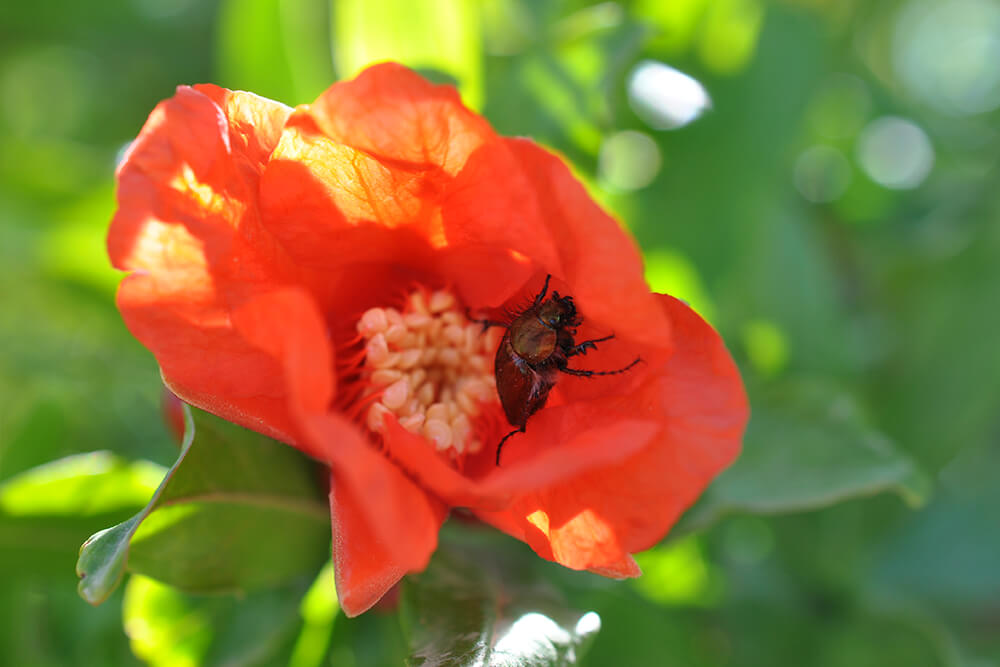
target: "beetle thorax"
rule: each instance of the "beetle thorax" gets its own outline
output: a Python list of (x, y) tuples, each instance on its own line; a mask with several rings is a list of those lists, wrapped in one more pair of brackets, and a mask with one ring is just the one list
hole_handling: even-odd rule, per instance
[(544, 302), (538, 306), (538, 319), (550, 327), (557, 330), (560, 328), (571, 325), (576, 316), (576, 309), (571, 297), (563, 297), (556, 296)]
[(546, 301), (536, 307), (530, 308), (519, 316), (510, 326), (510, 341), (514, 352), (524, 360), (531, 364), (539, 364), (549, 360), (557, 348), (559, 330), (573, 323), (576, 313), (572, 300), (566, 297), (560, 298), (556, 297)]
[(517, 318), (510, 326), (510, 340), (513, 350), (519, 357), (532, 364), (543, 362), (551, 356), (555, 349), (557, 341), (557, 331), (543, 322), (535, 311), (530, 310)]

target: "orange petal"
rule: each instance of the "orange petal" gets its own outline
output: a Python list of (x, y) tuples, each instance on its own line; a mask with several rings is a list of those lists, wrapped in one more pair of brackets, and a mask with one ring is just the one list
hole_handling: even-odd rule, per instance
[[(542, 412), (539, 423), (532, 422), (532, 430), (505, 444), (503, 466), (496, 468), (492, 452), (486, 452), (462, 474), (434, 452), (432, 447), (425, 439), (402, 428), (395, 419), (387, 418), (384, 435), (387, 452), (420, 485), (453, 507), (465, 507), (479, 511), (495, 511), (504, 509), (516, 495), (622, 460), (639, 450), (658, 432), (659, 424), (649, 421), (594, 417), (589, 410), (589, 406), (571, 405)], [(579, 427), (580, 423), (587, 423), (586, 430)]]
[[(206, 84), (195, 88), (180, 86), (175, 96), (158, 104), (118, 168), (117, 210), (107, 240), (113, 266), (127, 270), (185, 267), (197, 269), (231, 254), (235, 230), (254, 221), (245, 219), (256, 215), (256, 196), (259, 176), (276, 142), (290, 109), (278, 103), (246, 93), (237, 93)], [(224, 266), (211, 266), (220, 271)]]
[[(331, 85), (312, 105), (301, 107), (292, 115), (264, 181), (263, 200), (274, 230), (296, 256), (306, 261), (317, 257), (316, 243), (325, 251), (338, 231), (371, 223), (392, 229), (409, 227), (435, 248), (444, 245), (440, 206), (449, 183), (462, 169), (470, 154), (485, 142), (498, 141), (487, 121), (463, 107), (453, 87), (433, 85), (405, 67), (389, 63), (367, 69), (355, 79)], [(313, 177), (304, 177), (297, 165), (305, 166)], [(350, 260), (353, 256), (336, 254), (335, 260)]]
[(369, 442), (354, 423), (327, 411), (332, 391), (332, 353), (327, 342), (326, 328), (310, 296), (299, 289), (282, 289), (255, 296), (236, 312), (234, 319), (241, 333), (276, 359), (282, 365), (290, 410), (297, 420), (296, 446), (331, 465), (331, 511), (336, 584), (341, 606), (351, 617), (368, 609), (406, 573), (423, 570), (436, 546), (438, 530), (446, 513), (445, 505), (427, 495)]
[(572, 289), (571, 295), (586, 318), (625, 339), (647, 346), (669, 348), (671, 337), (669, 322), (645, 282), (641, 257), (636, 245), (620, 225), (595, 202), (561, 159), (527, 139), (506, 139), (506, 145), (516, 157), (525, 176), (533, 184), (544, 223), (560, 253), (561, 277)]
[[(317, 267), (341, 266), (375, 262), (409, 269), (412, 275), (435, 277), (435, 283), (455, 285), (470, 306), (501, 303), (534, 271), (533, 263), (540, 263), (559, 273), (559, 255), (536, 202), (535, 185), (522, 172), (515, 156), (482, 118), (463, 107), (453, 87), (434, 85), (400, 65), (388, 64), (371, 67), (354, 80), (335, 84), (311, 105), (295, 110), (262, 179), (261, 200), (265, 224), (301, 266)], [(484, 266), (496, 266), (498, 271), (484, 271)]]
[(291, 109), (282, 104), (245, 91), (232, 91), (210, 84), (199, 84), (193, 88), (213, 100), (224, 112), (228, 121), (229, 151), (240, 169), (245, 170), (248, 181), (256, 180), (278, 142), (283, 128)]
[(406, 573), (420, 571), (425, 568), (437, 544), (437, 533), (446, 515), (445, 506), (425, 493), (383, 456), (366, 445), (351, 424), (338, 419), (315, 417), (310, 420), (309, 430), (312, 436), (329, 440), (346, 460), (334, 465), (331, 477), (331, 509), (335, 579), (340, 605), (348, 616), (360, 614), (372, 606)]
[(123, 281), (118, 293), (118, 306), (130, 331), (152, 351), (158, 360), (164, 382), (171, 391), (185, 401), (225, 419), (286, 442), (294, 441), (295, 426), (288, 411), (282, 369), (272, 357), (246, 341), (233, 329), (228, 309), (210, 283), (169, 271), (161, 271), (154, 274), (132, 274)]
[[(294, 415), (302, 413), (322, 413), (328, 409), (334, 392), (333, 355), (328, 339), (327, 329), (314, 301), (308, 293), (299, 288), (283, 288), (255, 295), (233, 312), (233, 321), (241, 335), (249, 342), (267, 353), (283, 370), (283, 381), (273, 390), (282, 392), (287, 398), (289, 411)], [(316, 443), (308, 439), (297, 438), (294, 444), (316, 458), (329, 461), (328, 443)]]
[(325, 91), (306, 111), (320, 132), (334, 141), (371, 156), (381, 163), (401, 166), (414, 170), (436, 170), (453, 177), (463, 169), (470, 154), (495, 134), (485, 119), (464, 107), (454, 86), (433, 84), (411, 70), (396, 63), (382, 63), (366, 69), (353, 80), (337, 83)]
[(239, 288), (224, 277), (235, 265), (229, 258), (239, 255), (241, 277), (253, 279), (278, 271), (279, 260), (241, 239), (255, 226), (257, 179), (289, 110), (281, 105), (249, 94), (233, 93), (213, 86), (179, 87), (176, 95), (156, 107), (118, 170), (118, 208), (108, 236), (109, 253), (115, 267), (134, 271), (119, 287), (118, 304), (129, 329), (158, 357), (165, 383), (182, 399), (225, 418), (284, 440), (290, 439), (292, 426), (279, 390), (280, 368), (236, 333), (230, 322), (230, 301), (238, 297)]
[(619, 561), (605, 566), (590, 569), (589, 571), (599, 575), (614, 579), (619, 579), (634, 578), (642, 575), (642, 571), (638, 564), (631, 555), (627, 555)]
[(473, 480), (465, 476), (436, 454), (431, 443), (425, 438), (409, 432), (401, 426), (395, 418), (386, 416), (384, 428), (384, 440), (387, 453), (423, 487), (453, 507), (482, 507), (492, 509), (502, 509), (509, 500), (509, 494), (493, 495), (483, 489)]
[[(646, 378), (635, 392), (604, 404), (606, 414), (626, 414), (631, 408), (648, 419), (657, 419), (662, 426), (644, 448), (602, 468), (596, 468), (518, 496), (504, 513), (479, 512), (483, 519), (527, 542), (541, 555), (575, 569), (615, 570), (627, 555), (647, 548), (660, 541), (684, 509), (689, 506), (713, 478), (737, 456), (749, 411), (738, 371), (717, 333), (680, 301), (667, 297), (659, 297), (674, 330), (675, 351), (657, 372)], [(616, 447), (618, 442), (608, 441), (607, 446)]]
[(632, 418), (604, 411), (601, 404), (594, 405), (580, 402), (547, 409), (534, 416), (527, 431), (507, 440), (502, 453), (502, 464), (499, 468), (493, 467), (481, 481), (484, 490), (494, 493), (504, 492), (509, 496), (544, 487), (589, 471), (601, 471), (624, 460), (644, 448), (659, 431), (661, 425), (655, 421)]

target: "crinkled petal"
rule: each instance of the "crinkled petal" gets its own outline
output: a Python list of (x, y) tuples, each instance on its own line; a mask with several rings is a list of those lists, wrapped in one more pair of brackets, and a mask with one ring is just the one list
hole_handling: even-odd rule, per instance
[(482, 118), (463, 107), (453, 87), (433, 85), (406, 68), (389, 63), (366, 69), (356, 80), (335, 84), (312, 104), (294, 111), (263, 178), (261, 196), (265, 224), (299, 262), (308, 266), (339, 266), (368, 263), (410, 267), (412, 274), (455, 286), (469, 305), (500, 304), (534, 271), (533, 261), (559, 273), (559, 255), (536, 201), (534, 184), (520, 168), (517, 158)]
[(388, 62), (369, 67), (352, 80), (340, 82), (327, 89), (309, 108), (309, 113), (322, 133), (340, 143), (372, 156), (383, 163), (411, 165), (438, 170), (452, 177), (462, 170), (470, 154), (496, 135), (486, 120), (463, 105), (455, 88), (449, 85), (436, 85), (400, 64)]
[[(118, 208), (109, 232), (108, 247), (113, 266), (120, 269), (155, 271), (178, 263), (210, 265), (215, 271), (230, 268), (214, 265), (231, 256), (239, 231), (248, 224), (247, 215), (255, 216), (259, 177), (291, 110), (283, 105), (248, 93), (233, 92), (207, 84), (195, 87), (179, 86), (175, 96), (157, 105), (118, 168)], [(200, 246), (195, 257), (174, 253), (172, 248), (163, 246), (165, 228), (174, 235), (180, 227)]]
[(629, 554), (648, 548), (661, 539), (680, 515), (722, 469), (736, 457), (748, 416), (748, 406), (738, 371), (717, 333), (681, 301), (661, 295), (661, 304), (669, 318), (675, 335), (675, 351), (658, 372), (647, 378), (636, 392), (605, 404), (607, 414), (621, 414), (630, 409), (661, 422), (661, 429), (642, 449), (615, 463), (530, 491), (514, 499), (509, 509), (500, 513), (478, 512), (483, 519), (530, 544), (540, 555), (575, 569), (614, 570)]
[(279, 104), (245, 93), (233, 93), (213, 86), (179, 87), (176, 95), (157, 106), (118, 170), (118, 208), (108, 236), (109, 253), (115, 267), (133, 272), (120, 285), (117, 303), (129, 328), (157, 357), (166, 383), (180, 398), (225, 418), (284, 440), (291, 439), (292, 424), (281, 396), (278, 365), (235, 333), (230, 318), (232, 303), (242, 299), (249, 283), (283, 271), (281, 250), (259, 238), (256, 211), (257, 179), (290, 110)]

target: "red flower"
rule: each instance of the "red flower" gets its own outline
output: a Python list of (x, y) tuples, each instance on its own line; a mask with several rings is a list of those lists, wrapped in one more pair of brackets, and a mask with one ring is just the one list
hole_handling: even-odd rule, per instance
[[(617, 224), (591, 200), (560, 159), (528, 140), (498, 137), (484, 119), (462, 106), (454, 89), (430, 84), (400, 65), (383, 64), (328, 89), (312, 104), (293, 110), (266, 99), (209, 85), (183, 87), (154, 110), (119, 170), (118, 207), (107, 242), (114, 266), (128, 271), (117, 300), (129, 329), (155, 354), (169, 389), (191, 404), (295, 446), (330, 465), (334, 563), (341, 606), (352, 616), (369, 608), (404, 574), (425, 568), (449, 507), (461, 507), (530, 545), (542, 557), (617, 578), (640, 574), (631, 554), (654, 545), (714, 476), (737, 456), (748, 408), (737, 369), (716, 333), (680, 301), (648, 292), (637, 248)], [(579, 339), (616, 335), (585, 358), (587, 369), (614, 369), (641, 355), (644, 362), (622, 375), (588, 378), (561, 376), (546, 404), (504, 448), (501, 468), (494, 464), (495, 445), (510, 428), (501, 414), (492, 374), (497, 329), (486, 335), (464, 315), (532, 298), (548, 273), (554, 289), (572, 295), (584, 319)]]

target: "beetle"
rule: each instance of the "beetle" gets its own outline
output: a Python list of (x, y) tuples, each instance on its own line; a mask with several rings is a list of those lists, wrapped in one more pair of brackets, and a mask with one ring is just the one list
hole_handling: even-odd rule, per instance
[(625, 367), (610, 371), (598, 371), (568, 368), (570, 358), (596, 348), (596, 344), (613, 338), (614, 334), (575, 343), (576, 328), (583, 322), (570, 295), (562, 296), (555, 290), (546, 301), (551, 275), (547, 275), (541, 290), (535, 297), (531, 305), (516, 315), (510, 323), (480, 320), (485, 329), (492, 326), (505, 326), (506, 330), (495, 356), (495, 378), (500, 401), (508, 421), (516, 428), (502, 438), (497, 447), (496, 463), (499, 467), (502, 445), (516, 433), (525, 432), (528, 418), (543, 407), (560, 373), (583, 377), (614, 375), (626, 372), (642, 360), (638, 357)]

